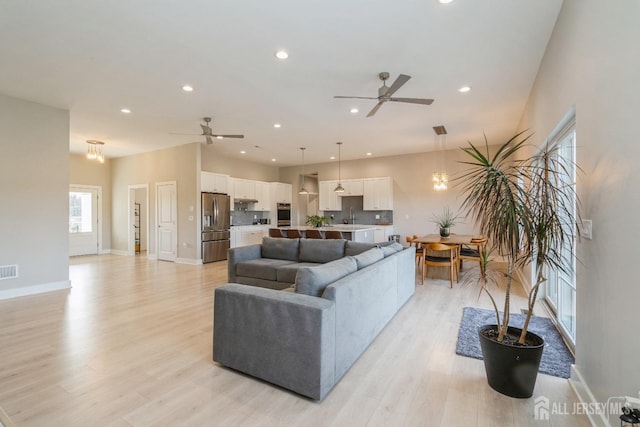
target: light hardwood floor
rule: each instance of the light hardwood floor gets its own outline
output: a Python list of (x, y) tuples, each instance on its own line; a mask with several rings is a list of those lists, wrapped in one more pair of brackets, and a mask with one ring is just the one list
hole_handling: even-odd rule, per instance
[[(534, 420), (534, 398), (543, 395), (553, 402), (566, 403), (570, 410), (576, 398), (567, 381), (540, 373), (532, 399), (512, 399), (496, 393), (487, 385), (482, 361), (455, 355), (458, 328), (463, 306), (489, 307), (485, 298), (479, 298), (475, 287), (457, 285), (450, 290), (448, 280), (428, 279), (423, 287), (416, 276), (416, 292), (322, 403), (317, 402), (225, 368), (212, 361), (212, 325), (214, 288), (226, 282), (226, 262), (194, 266), (147, 260), (141, 257), (105, 255), (73, 258), (70, 262), (71, 290), (0, 301), (0, 405), (17, 426), (237, 426), (404, 426), (589, 426), (586, 417), (558, 415), (545, 422)], [(522, 294), (514, 299), (514, 312), (525, 306)]]

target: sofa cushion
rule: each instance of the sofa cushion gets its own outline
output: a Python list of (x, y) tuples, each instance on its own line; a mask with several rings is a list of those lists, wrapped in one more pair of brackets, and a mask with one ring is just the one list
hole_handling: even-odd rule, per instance
[(263, 240), (261, 250), (261, 254), (263, 258), (278, 259), (283, 260), (298, 261), (299, 239), (292, 239), (278, 238), (264, 237)]
[(382, 250), (385, 257), (402, 250), (404, 249), (403, 246), (396, 242), (392, 242), (392, 244), (388, 245), (382, 246)]
[(366, 267), (384, 258), (383, 249), (375, 247), (352, 257), (356, 260), (358, 270)]
[(277, 269), (277, 281), (282, 282), (294, 283), (298, 269), (302, 267), (311, 267), (321, 265), (317, 263), (293, 263), (282, 266)]
[(253, 260), (245, 261), (236, 264), (236, 276), (242, 276), (275, 281), (277, 280), (277, 269), (287, 264), (293, 264), (295, 261), (261, 258)]
[(379, 245), (375, 243), (359, 242), (347, 241), (345, 251), (345, 256), (354, 256), (366, 251)]
[(296, 292), (299, 293), (314, 296), (321, 296), (327, 286), (347, 275), (357, 271), (357, 263), (353, 257), (346, 257), (317, 266), (311, 267), (301, 267), (298, 271), (295, 282), (296, 287)]
[(339, 259), (345, 256), (345, 246), (346, 240), (335, 239), (324, 240), (326, 239), (300, 239), (299, 262), (326, 263)]

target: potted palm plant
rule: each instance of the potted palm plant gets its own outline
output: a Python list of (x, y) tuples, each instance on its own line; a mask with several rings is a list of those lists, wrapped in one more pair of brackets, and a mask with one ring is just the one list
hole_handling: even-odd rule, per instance
[[(460, 183), (464, 196), (462, 208), (466, 215), (471, 216), (494, 250), (506, 260), (506, 284), (502, 315), (498, 310), (498, 305), (488, 290), (486, 277), (480, 281), (483, 288), (490, 296), (496, 313), (497, 325), (480, 326), (479, 334), (489, 385), (501, 393), (514, 397), (529, 397), (533, 394), (538, 368), (544, 345), (543, 339), (529, 331), (528, 327), (540, 288), (546, 280), (545, 273), (548, 268), (566, 272), (574, 264), (563, 256), (567, 248), (572, 254), (579, 227), (579, 202), (572, 183), (567, 180), (568, 163), (558, 152), (558, 144), (546, 143), (536, 155), (522, 159), (516, 158), (531, 136), (520, 132), (498, 148), (494, 155), (490, 156), (488, 143), (485, 136), (485, 151), (470, 143), (463, 150), (471, 159), (462, 162), (470, 167), (455, 180)], [(515, 270), (531, 264), (535, 269), (535, 279), (528, 296), (528, 309), (523, 328), (509, 327), (510, 296)]]
[(311, 216), (306, 216), (306, 218), (305, 223), (313, 227), (321, 227), (325, 224), (326, 224), (330, 223), (328, 218), (324, 216), (314, 215), (309, 215)]
[(432, 220), (439, 228), (440, 236), (445, 237), (449, 237), (450, 233), (450, 229), (456, 224), (456, 220), (460, 217), (458, 215), (453, 213), (447, 205), (440, 214), (433, 214)]

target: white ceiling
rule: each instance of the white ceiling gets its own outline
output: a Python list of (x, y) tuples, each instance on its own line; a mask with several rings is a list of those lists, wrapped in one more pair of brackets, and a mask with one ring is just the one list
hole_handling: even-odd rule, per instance
[[(342, 159), (364, 158), (367, 150), (377, 157), (434, 150), (434, 126), (442, 124), (448, 129), (447, 148), (482, 139), (483, 131), (493, 143), (507, 139), (514, 133), (563, 0), (457, 0), (446, 6), (431, 0), (251, 0), (233, 1), (211, 0), (94, 0), (20, 1), (0, 0), (0, 93), (71, 110), (71, 152), (85, 152), (87, 139), (103, 140), (106, 157), (117, 157), (197, 141), (205, 138), (172, 135), (168, 132), (200, 133), (201, 117), (212, 116), (214, 133), (245, 133), (245, 140), (216, 140), (211, 148), (229, 156), (280, 166), (300, 164), (300, 146), (307, 147), (305, 158), (307, 163), (324, 162), (337, 153), (336, 141), (342, 141)], [(377, 101), (334, 99), (334, 95), (377, 96), (379, 71), (391, 73), (389, 84), (401, 73), (413, 76), (394, 96), (435, 98), (431, 106), (387, 102), (372, 119), (364, 117)], [(286, 61), (275, 59), (274, 52), (282, 47), (291, 55)], [(456, 90), (465, 83), (473, 87), (471, 93), (461, 94)], [(180, 89), (186, 83), (193, 85), (195, 92), (187, 93)], [(119, 112), (123, 106), (133, 110), (128, 116)], [(349, 112), (351, 106), (361, 109), (357, 116)], [(275, 122), (283, 124), (279, 130), (272, 127)]]

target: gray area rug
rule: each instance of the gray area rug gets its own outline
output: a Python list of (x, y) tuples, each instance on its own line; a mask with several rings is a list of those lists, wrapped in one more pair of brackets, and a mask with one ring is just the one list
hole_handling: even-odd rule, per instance
[[(570, 377), (571, 365), (575, 363), (575, 359), (566, 346), (560, 334), (551, 320), (543, 317), (532, 316), (528, 330), (541, 336), (544, 340), (545, 344), (539, 369), (540, 373), (566, 378)], [(478, 327), (487, 324), (495, 324), (495, 311), (469, 307), (464, 307), (456, 348), (456, 354), (463, 356), (479, 359), (483, 359), (478, 334)], [(509, 326), (521, 328), (524, 323), (525, 315), (511, 313)]]

